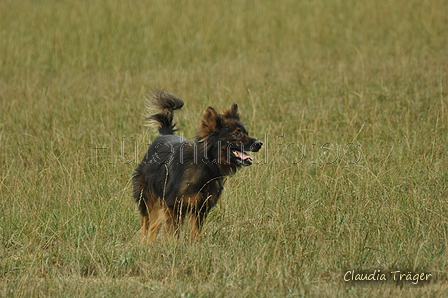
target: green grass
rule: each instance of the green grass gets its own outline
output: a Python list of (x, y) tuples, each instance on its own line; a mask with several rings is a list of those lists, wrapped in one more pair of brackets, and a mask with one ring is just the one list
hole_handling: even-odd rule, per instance
[[(0, 5), (0, 297), (138, 297), (447, 297), (448, 246), (448, 5), (446, 1), (228, 1), (222, 2), (198, 1), (18, 1), (4, 0)], [(187, 103), (177, 117), (183, 136), (192, 138), (205, 108), (210, 105), (222, 110), (237, 101), (250, 134), (266, 142), (264, 151), (252, 155), (259, 164), (243, 169), (228, 181), (221, 201), (209, 216), (201, 242), (190, 245), (185, 239), (143, 245), (139, 240), (139, 215), (131, 197), (131, 174), (154, 135), (143, 126), (143, 97), (154, 87), (180, 95)], [(346, 283), (342, 276), (349, 270), (368, 271), (430, 272), (435, 277), (428, 283)]]

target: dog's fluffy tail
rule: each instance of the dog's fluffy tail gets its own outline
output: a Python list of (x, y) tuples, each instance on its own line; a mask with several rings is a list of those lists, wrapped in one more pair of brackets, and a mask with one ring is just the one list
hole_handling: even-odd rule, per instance
[(155, 90), (150, 96), (146, 97), (145, 103), (146, 109), (146, 114), (147, 126), (151, 126), (157, 128), (161, 136), (162, 135), (170, 135), (174, 134), (178, 130), (174, 127), (177, 125), (173, 121), (173, 113), (174, 111), (182, 108), (184, 104), (183, 100), (177, 96), (160, 90)]

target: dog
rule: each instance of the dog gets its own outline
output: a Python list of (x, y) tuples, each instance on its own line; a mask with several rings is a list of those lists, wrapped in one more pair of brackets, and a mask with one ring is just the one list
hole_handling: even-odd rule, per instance
[(188, 214), (191, 222), (190, 240), (197, 239), (202, 226), (209, 212), (217, 203), (222, 193), (227, 176), (236, 172), (240, 167), (252, 165), (254, 159), (244, 151), (258, 152), (264, 143), (249, 136), (247, 131), (241, 122), (237, 104), (233, 104), (230, 108), (221, 114), (211, 107), (207, 108), (201, 122), (196, 137), (191, 141), (174, 134), (177, 130), (173, 118), (173, 112), (183, 107), (184, 103), (182, 99), (175, 95), (162, 91), (156, 90), (151, 97), (146, 98), (147, 118), (151, 124), (157, 128), (160, 135), (153, 140), (143, 160), (137, 167), (133, 175), (133, 196), (138, 206), (141, 217), (142, 236), (145, 240), (148, 235), (152, 242), (156, 239), (160, 229), (164, 224), (168, 233), (179, 235), (179, 230)]

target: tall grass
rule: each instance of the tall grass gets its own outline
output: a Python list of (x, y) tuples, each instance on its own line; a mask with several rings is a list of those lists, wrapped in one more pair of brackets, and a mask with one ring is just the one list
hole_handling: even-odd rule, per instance
[[(199, 0), (185, 1), (4, 1), (0, 7), (0, 296), (34, 296), (290, 297), (369, 297), (373, 296), (434, 297), (447, 296), (448, 192), (447, 148), (448, 140), (447, 90), (448, 56), (448, 4), (444, 1), (229, 1), (213, 3)], [(155, 134), (143, 127), (143, 96), (155, 86), (180, 95), (187, 104), (176, 116), (183, 136), (192, 138), (203, 111), (209, 105), (222, 109), (237, 101), (251, 135), (265, 141), (264, 151), (253, 155), (257, 164), (244, 169), (228, 180), (221, 203), (210, 213), (201, 242), (191, 245), (183, 239), (143, 245), (139, 240), (139, 216), (131, 197), (131, 173)], [(342, 275), (351, 269), (359, 271), (430, 272), (434, 278), (415, 286), (408, 282), (345, 282)]]

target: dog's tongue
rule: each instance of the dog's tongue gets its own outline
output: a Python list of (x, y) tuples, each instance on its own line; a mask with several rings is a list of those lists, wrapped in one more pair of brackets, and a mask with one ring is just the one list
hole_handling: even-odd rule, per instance
[(253, 160), (253, 158), (245, 153), (241, 151), (235, 150), (235, 151), (239, 157), (243, 160), (247, 160), (248, 159)]

